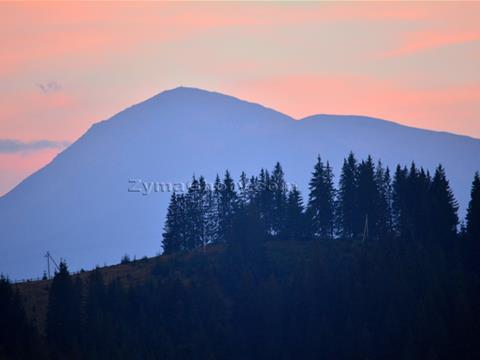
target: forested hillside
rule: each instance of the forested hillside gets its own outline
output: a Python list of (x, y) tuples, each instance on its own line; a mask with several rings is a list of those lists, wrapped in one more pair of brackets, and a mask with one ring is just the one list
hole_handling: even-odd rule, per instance
[(308, 193), (303, 202), (301, 192), (286, 182), (281, 165), (277, 163), (271, 172), (263, 169), (258, 176), (242, 175), (237, 184), (228, 172), (210, 188), (203, 177), (194, 178), (187, 192), (172, 194), (163, 239), (164, 256), (122, 265), (122, 273), (142, 269), (142, 275), (128, 278), (107, 274), (107, 267), (72, 276), (63, 261), (53, 280), (44, 282), (49, 291), (45, 307), (46, 321), (41, 327), (23, 313), (22, 303), (27, 303), (28, 283), (15, 288), (5, 280), (1, 281), (0, 308), (3, 324), (0, 339), (0, 358), (40, 358), (65, 359), (316, 359), (478, 359), (480, 355), (480, 262), (480, 176), (474, 176), (467, 216), (464, 222), (459, 222), (456, 203), (444, 170), (440, 165), (432, 175), (413, 164), (408, 168), (400, 166), (392, 172), (370, 158), (358, 162), (352, 153), (345, 160), (337, 187), (330, 164), (319, 158), (313, 169)]

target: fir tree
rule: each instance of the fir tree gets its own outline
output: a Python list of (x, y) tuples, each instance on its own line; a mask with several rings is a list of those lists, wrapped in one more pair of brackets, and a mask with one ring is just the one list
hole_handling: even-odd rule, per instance
[(230, 175), (229, 171), (227, 170), (223, 181), (222, 188), (219, 194), (219, 209), (218, 213), (219, 221), (219, 233), (223, 239), (223, 240), (229, 237), (233, 229), (233, 220), (238, 207), (238, 198), (237, 194), (235, 190), (235, 185), (233, 180)]
[(238, 193), (239, 201), (239, 206), (244, 207), (248, 203), (249, 199), (249, 181), (245, 172), (242, 171), (239, 182), (239, 195)]
[(392, 219), (392, 187), (390, 173), (388, 166), (385, 170), (380, 160), (376, 168), (375, 179), (379, 193), (378, 214), (379, 214), (378, 223), (377, 228), (378, 226), (379, 237), (388, 237), (392, 234), (393, 230)]
[(334, 228), (334, 217), (335, 205), (334, 200), (335, 192), (333, 182), (333, 174), (328, 161), (325, 167), (323, 163), (319, 155), (309, 184), (309, 200), (307, 210), (308, 217), (310, 222), (312, 235), (316, 238), (329, 239), (333, 238)]
[(271, 180), (272, 204), (272, 235), (277, 235), (283, 232), (285, 221), (285, 215), (287, 196), (286, 184), (284, 178), (284, 173), (282, 168), (279, 162), (277, 162), (272, 173)]
[(300, 192), (295, 186), (288, 194), (286, 209), (286, 215), (285, 226), (283, 236), (286, 240), (304, 240), (306, 235), (306, 224), (303, 203), (302, 197)]
[(407, 179), (408, 171), (405, 167), (403, 168), (399, 165), (398, 165), (395, 173), (393, 182), (392, 205), (393, 220), (394, 226), (395, 231), (399, 237), (405, 237), (408, 232), (409, 225), (406, 196), (407, 194)]
[(57, 351), (64, 353), (70, 351), (78, 345), (79, 337), (79, 332), (81, 328), (81, 297), (80, 299), (81, 290), (78, 283), (74, 282), (71, 277), (65, 262), (61, 261), (59, 265), (59, 269), (52, 282), (48, 299), (46, 332), (48, 344)]
[(453, 240), (455, 240), (457, 232), (458, 218), (457, 212), (458, 206), (446, 176), (444, 168), (440, 165), (436, 169), (432, 182), (430, 195), (431, 205), (430, 211), (431, 217), (431, 225), (432, 240), (437, 241), (444, 242), (447, 246), (451, 245)]
[(356, 231), (359, 227), (357, 201), (356, 197), (357, 193), (358, 169), (357, 162), (352, 151), (344, 162), (341, 172), (339, 184), (339, 189), (337, 201), (337, 231), (344, 239), (352, 239), (356, 233)]
[(480, 244), (480, 175), (476, 171), (472, 185), (471, 192), (471, 196), (468, 207), (467, 211), (466, 220), (466, 234), (470, 241), (473, 241)]
[(271, 183), (271, 179), (270, 175), (268, 171), (262, 168), (259, 175), (258, 179), (257, 202), (257, 208), (258, 208), (261, 220), (267, 234), (271, 235), (273, 231), (273, 195)]
[(170, 254), (179, 251), (183, 249), (183, 241), (182, 237), (183, 231), (183, 227), (182, 220), (183, 216), (181, 206), (178, 195), (174, 192), (171, 197), (169, 205), (167, 211), (166, 219), (164, 227), (163, 239), (162, 244), (163, 250), (165, 254)]
[(379, 211), (380, 194), (375, 179), (375, 167), (372, 158), (369, 156), (366, 161), (361, 162), (358, 167), (357, 201), (357, 214), (359, 218), (356, 224), (356, 228), (355, 233), (358, 235), (363, 234), (368, 235), (369, 238), (376, 239), (378, 234), (378, 226), (380, 218)]

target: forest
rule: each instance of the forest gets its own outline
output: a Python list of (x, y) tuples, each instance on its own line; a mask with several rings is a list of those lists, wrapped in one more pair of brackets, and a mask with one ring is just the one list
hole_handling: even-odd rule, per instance
[[(63, 260), (53, 279), (49, 281), (45, 323), (42, 327), (26, 315), (21, 292), (5, 278), (0, 279), (0, 359), (379, 359), (479, 359), (480, 352), (480, 174), (474, 174), (465, 220), (459, 219), (458, 206), (449, 184), (445, 169), (440, 165), (432, 173), (412, 163), (409, 167), (399, 166), (392, 172), (371, 157), (360, 161), (351, 152), (344, 162), (337, 182), (330, 164), (319, 157), (313, 167), (308, 193), (304, 199), (298, 188), (289, 184), (279, 163), (270, 171), (263, 168), (257, 176), (242, 175), (236, 182), (227, 170), (211, 187), (203, 177), (193, 178), (187, 192), (172, 194), (164, 225), (161, 256), (145, 259), (153, 265), (142, 281), (124, 282), (105, 278), (102, 267), (80, 275), (71, 273)], [(133, 270), (138, 264), (131, 260), (128, 264)]]

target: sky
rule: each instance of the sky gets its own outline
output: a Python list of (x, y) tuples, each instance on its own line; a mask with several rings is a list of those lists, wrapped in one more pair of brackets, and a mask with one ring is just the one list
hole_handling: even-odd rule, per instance
[(283, 2), (215, 3), (155, 3), (149, 2), (83, 3), (33, 2), (29, 3), (0, 3), (0, 195), (5, 194), (26, 177), (46, 164), (67, 145), (79, 137), (94, 123), (108, 118), (127, 107), (144, 100), (162, 91), (180, 86), (192, 86), (225, 93), (273, 108), (297, 119), (318, 113), (367, 115), (391, 120), (406, 125), (467, 135), (480, 139), (480, 3), (464, 2), (369, 2), (287, 3)]

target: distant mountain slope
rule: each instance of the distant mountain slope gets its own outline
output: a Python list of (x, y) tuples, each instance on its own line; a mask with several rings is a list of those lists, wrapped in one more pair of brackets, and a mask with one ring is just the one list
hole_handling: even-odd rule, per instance
[(224, 95), (191, 88), (175, 88), (127, 109), (107, 120), (94, 125), (78, 140), (55, 158), (51, 163), (28, 178), (0, 199), (1, 258), (0, 271), (16, 278), (39, 276), (44, 268), (43, 254), (47, 250), (67, 260), (72, 269), (116, 262), (123, 254), (152, 255), (159, 252), (164, 216), (170, 193), (153, 193), (147, 196), (128, 191), (130, 179), (171, 183), (188, 182), (193, 174), (204, 174), (212, 182), (216, 173), (229, 169), (236, 178), (243, 169), (249, 174), (257, 174), (261, 167), (272, 167), (277, 160), (283, 165), (288, 181), (297, 183), (305, 191), (317, 153), (331, 162), (338, 174), (343, 159), (352, 149), (360, 159), (370, 154), (392, 167), (399, 163), (408, 164), (413, 160), (420, 165), (432, 170), (440, 161), (445, 167), (461, 206), (466, 204), (474, 171), (480, 168), (480, 140), (451, 134), (410, 128), (386, 121), (358, 116), (317, 115), (298, 121), (271, 109)]

